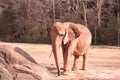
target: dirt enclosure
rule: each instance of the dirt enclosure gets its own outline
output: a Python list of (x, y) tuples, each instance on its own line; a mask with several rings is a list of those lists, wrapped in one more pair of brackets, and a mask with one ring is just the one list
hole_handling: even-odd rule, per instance
[[(37, 62), (40, 64), (41, 64), (47, 68), (50, 73), (51, 76), (55, 77), (54, 80), (120, 80), (120, 47), (106, 46), (92, 46), (90, 50), (90, 52), (87, 57), (87, 60), (86, 71), (79, 70), (81, 71), (77, 72), (72, 72), (75, 74), (70, 76), (65, 76), (61, 75), (59, 78), (57, 75), (57, 73), (55, 64), (53, 55), (52, 54), (50, 58), (51, 50), (51, 45), (41, 44), (29, 44), (13, 43), (6, 43), (0, 42), (0, 44), (10, 45), (17, 46), (23, 49), (31, 55), (36, 61)], [(59, 61), (60, 67), (63, 68), (63, 65), (62, 56), (60, 53), (59, 57)], [(82, 58), (81, 56), (80, 61), (80, 67), (81, 69)], [(71, 62), (71, 66), (72, 64), (74, 62)], [(61, 71), (62, 73), (62, 69), (61, 68)], [(75, 77), (80, 77), (78, 78)], [(73, 60), (73, 57), (72, 58)]]

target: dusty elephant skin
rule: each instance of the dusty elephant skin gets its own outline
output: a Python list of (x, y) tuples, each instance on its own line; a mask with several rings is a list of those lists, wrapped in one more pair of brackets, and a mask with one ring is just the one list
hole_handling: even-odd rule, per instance
[(92, 38), (91, 33), (88, 28), (80, 24), (70, 23), (72, 22), (68, 22), (60, 23), (62, 22), (58, 22), (54, 23), (51, 29), (51, 33), (50, 31), (52, 42), (52, 48), (54, 55), (55, 60), (58, 72), (58, 75), (60, 75), (60, 70), (58, 62), (59, 58), (58, 56), (60, 53), (60, 48), (62, 48), (63, 58), (64, 67), (63, 74), (68, 75), (70, 75), (71, 69), (70, 62), (71, 64), (71, 56), (74, 55), (74, 61), (72, 70), (77, 71), (80, 69), (79, 66), (79, 56), (83, 56), (83, 61), (82, 70), (85, 70), (86, 56), (86, 55), (88, 52), (89, 46), (90, 48), (91, 40)]
[(13, 47), (4, 45), (0, 45), (0, 80), (50, 80), (50, 76), (48, 75), (48, 71), (41, 65), (36, 62), (30, 55), (20, 48), (18, 47)]

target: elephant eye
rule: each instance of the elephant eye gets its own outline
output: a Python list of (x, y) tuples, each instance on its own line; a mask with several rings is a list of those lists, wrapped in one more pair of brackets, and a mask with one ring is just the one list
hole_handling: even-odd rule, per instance
[(65, 35), (63, 34), (59, 34), (60, 37), (61, 35), (61, 37)]

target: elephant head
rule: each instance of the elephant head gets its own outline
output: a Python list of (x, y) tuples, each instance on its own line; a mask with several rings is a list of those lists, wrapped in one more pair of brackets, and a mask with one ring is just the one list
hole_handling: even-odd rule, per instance
[(58, 71), (58, 77), (60, 74), (60, 70), (58, 62), (58, 54), (60, 53), (59, 50), (63, 43), (63, 45), (64, 45), (68, 43), (70, 41), (80, 36), (80, 32), (77, 26), (76, 25), (76, 24), (68, 22), (64, 23), (63, 23), (58, 22), (54, 23), (52, 27), (50, 32), (52, 41), (52, 48), (55, 60), (57, 69)]

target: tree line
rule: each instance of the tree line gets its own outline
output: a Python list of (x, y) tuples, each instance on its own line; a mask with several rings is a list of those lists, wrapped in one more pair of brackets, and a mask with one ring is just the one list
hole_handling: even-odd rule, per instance
[(92, 40), (92, 44), (101, 45), (120, 45), (120, 0), (0, 0), (0, 41), (20, 42), (25, 42), (46, 43), (50, 43), (50, 34), (49, 34), (52, 24), (57, 21), (64, 22), (69, 22), (79, 23), (85, 25), (89, 28), (92, 33), (93, 38)]

